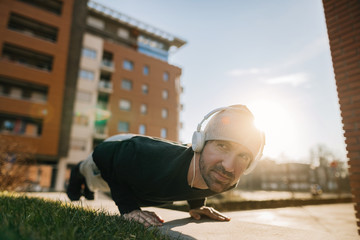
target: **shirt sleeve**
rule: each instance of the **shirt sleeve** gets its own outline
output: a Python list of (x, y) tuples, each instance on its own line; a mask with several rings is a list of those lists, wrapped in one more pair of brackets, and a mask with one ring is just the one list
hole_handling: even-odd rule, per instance
[(122, 215), (133, 211), (134, 210), (140, 210), (140, 208), (133, 196), (128, 186), (124, 183), (119, 183), (118, 181), (115, 183), (110, 183), (109, 185), (111, 192), (112, 197), (119, 210)]
[(198, 199), (188, 200), (188, 202), (190, 209), (200, 208), (201, 207), (206, 205), (206, 198), (201, 198), (203, 199)]
[[(128, 170), (129, 163), (131, 163), (134, 156), (134, 145), (126, 141), (114, 141), (112, 142), (104, 142), (97, 146), (93, 154), (93, 158), (96, 164), (100, 170), (102, 178), (107, 182), (110, 188), (111, 192), (112, 198), (117, 206), (121, 214), (125, 214), (131, 212), (131, 211), (140, 209), (128, 183), (129, 182), (127, 174)], [(121, 161), (121, 159), (128, 159), (128, 161)]]

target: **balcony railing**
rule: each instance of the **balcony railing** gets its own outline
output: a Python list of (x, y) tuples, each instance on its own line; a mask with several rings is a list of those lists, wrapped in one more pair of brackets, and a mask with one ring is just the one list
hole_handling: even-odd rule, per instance
[(101, 69), (104, 70), (111, 72), (113, 72), (115, 68), (114, 69), (114, 65), (113, 61), (107, 59), (103, 59), (101, 62)]
[(111, 82), (109, 81), (104, 80), (100, 80), (98, 86), (98, 90), (106, 93), (112, 93), (113, 91), (113, 87)]
[(22, 65), (28, 67), (37, 69), (49, 72), (52, 70), (53, 60), (53, 56), (34, 51), (20, 47), (19, 46), (5, 43), (3, 46), (1, 59), (3, 60), (1, 61), (6, 61)]
[(8, 24), (8, 29), (10, 29), (14, 31), (16, 31), (25, 35), (31, 36), (52, 42), (56, 42), (58, 33), (58, 29), (49, 25), (35, 21), (35, 20), (13, 13), (11, 13), (10, 18)]
[(94, 133), (94, 138), (97, 139), (106, 139), (108, 136), (108, 130), (107, 126), (101, 125), (99, 126), (95, 126)]

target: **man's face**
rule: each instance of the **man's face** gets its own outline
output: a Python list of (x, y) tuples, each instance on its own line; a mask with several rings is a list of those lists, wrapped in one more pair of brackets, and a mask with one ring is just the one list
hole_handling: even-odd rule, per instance
[(211, 190), (215, 192), (222, 192), (228, 190), (232, 186), (237, 183), (240, 177), (249, 165), (252, 159), (252, 155), (250, 151), (245, 147), (239, 144), (228, 141), (215, 140), (207, 142), (200, 156), (199, 164), (200, 170), (202, 177), (209, 188)]

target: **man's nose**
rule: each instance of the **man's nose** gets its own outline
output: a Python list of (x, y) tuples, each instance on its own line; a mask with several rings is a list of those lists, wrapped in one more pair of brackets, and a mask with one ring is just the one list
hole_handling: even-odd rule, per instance
[(235, 169), (235, 156), (234, 156), (230, 154), (225, 157), (224, 158), (222, 162), (222, 164), (224, 168), (227, 172), (233, 173)]

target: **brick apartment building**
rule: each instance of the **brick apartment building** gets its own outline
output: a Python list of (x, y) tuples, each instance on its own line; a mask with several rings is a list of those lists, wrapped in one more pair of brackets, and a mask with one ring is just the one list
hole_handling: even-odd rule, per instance
[[(91, 152), (94, 146), (109, 136), (127, 132), (164, 138), (175, 141), (179, 141), (179, 132), (180, 128), (179, 115), (181, 108), (180, 100), (181, 88), (180, 81), (181, 69), (167, 63), (170, 47), (178, 48), (185, 44), (184, 41), (167, 33), (100, 4), (90, 1), (88, 5), (88, 10), (82, 48), (74, 112), (74, 118), (71, 133), (68, 157), (60, 159), (59, 165), (60, 177), (65, 176), (69, 177), (70, 172), (68, 167), (73, 165), (86, 158)], [(57, 189), (61, 191), (63, 180), (59, 178), (57, 182)]]
[(179, 113), (181, 109), (180, 99), (181, 89), (180, 81), (181, 69), (167, 63), (170, 47), (180, 48), (185, 42), (175, 36), (94, 2), (85, 0), (30, 0), (0, 0), (0, 136), (10, 142), (16, 142), (36, 149), (36, 158), (38, 165), (32, 168), (29, 178), (38, 183), (42, 189), (53, 189), (62, 190), (69, 172), (69, 168), (90, 154), (94, 146), (109, 136), (119, 133), (130, 132), (165, 138), (176, 141), (179, 137)]
[[(51, 0), (47, 1), (13, 0), (1, 0), (0, 5), (0, 125), (1, 137), (6, 139), (8, 143), (15, 142), (34, 149), (39, 168), (32, 168), (30, 172), (44, 176), (44, 177), (32, 175), (28, 177), (33, 180), (40, 179), (41, 185), (45, 188), (51, 188), (53, 171), (60, 156), (65, 156), (66, 152), (61, 147), (67, 140), (69, 133), (68, 126), (72, 119), (63, 115), (63, 108), (72, 104), (73, 99), (70, 86), (76, 84), (77, 76), (77, 64), (80, 53), (81, 39), (81, 31), (77, 33), (74, 29), (78, 24), (73, 18), (74, 11), (81, 18), (85, 19), (86, 2), (73, 0), (63, 1)], [(69, 48), (75, 50), (69, 56)]]

